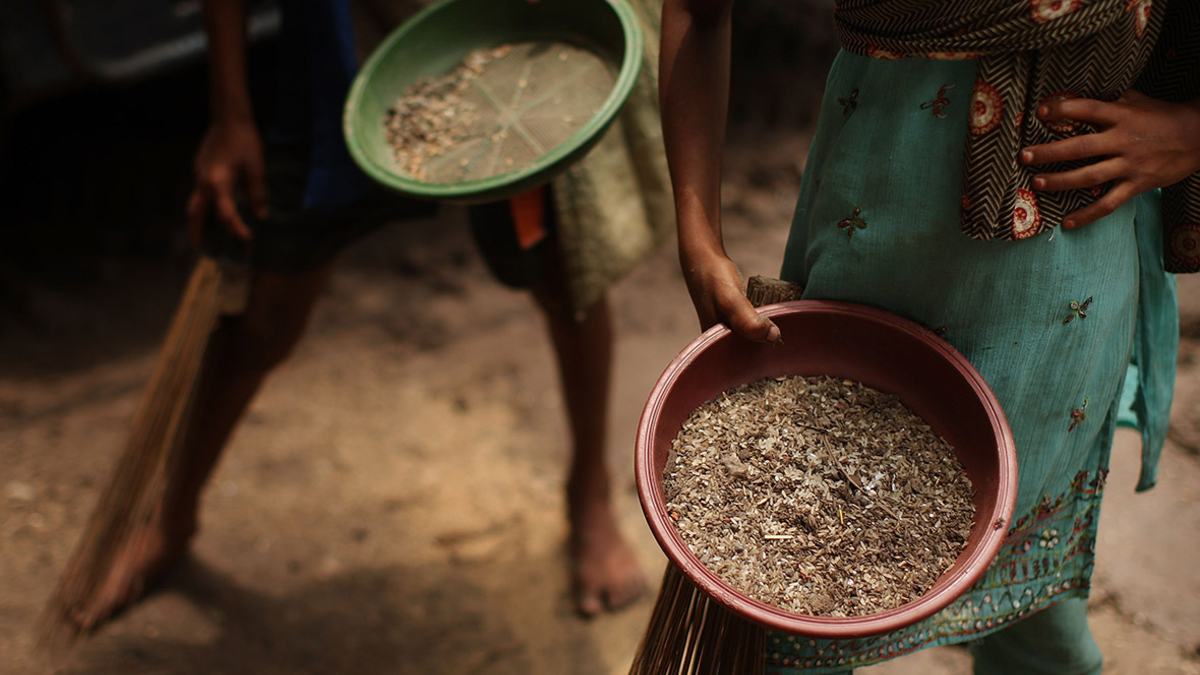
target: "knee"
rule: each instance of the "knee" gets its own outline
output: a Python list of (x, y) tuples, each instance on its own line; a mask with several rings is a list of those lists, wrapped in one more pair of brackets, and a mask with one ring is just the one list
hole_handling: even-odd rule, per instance
[(277, 367), (289, 358), (303, 333), (306, 316), (297, 317), (281, 312), (273, 311), (264, 313), (250, 313), (233, 318), (225, 328), (227, 332), (225, 347), (226, 352), (225, 365), (234, 373), (246, 375), (264, 375)]
[(331, 262), (319, 268), (301, 273), (286, 275), (256, 272), (249, 291), (250, 299), (243, 314), (227, 319), (222, 329), (225, 333), (223, 367), (240, 375), (265, 375), (288, 358), (304, 333), (315, 302), (333, 267)]
[(578, 323), (580, 318), (574, 311), (570, 300), (564, 288), (552, 288), (542, 285), (530, 289), (533, 299), (544, 316), (550, 321), (571, 324)]

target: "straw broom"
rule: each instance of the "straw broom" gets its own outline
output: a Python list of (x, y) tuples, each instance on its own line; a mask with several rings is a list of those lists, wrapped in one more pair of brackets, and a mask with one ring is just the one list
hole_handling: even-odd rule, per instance
[(765, 630), (760, 626), (744, 619), (726, 608), (697, 587), (673, 562), (669, 562), (645, 635), (632, 664), (630, 675), (762, 675), (765, 644)]
[[(659, 594), (649, 620), (646, 632), (633, 660), (629, 675), (762, 675), (766, 637), (765, 629), (731, 611), (700, 589), (672, 562), (668, 562)], [(799, 299), (803, 289), (789, 282), (757, 276), (749, 279), (746, 295), (754, 306)]]
[[(109, 617), (83, 617), (81, 611), (92, 604), (114, 564), (116, 556), (140, 529), (158, 522), (168, 487), (182, 456), (182, 444), (187, 435), (193, 401), (203, 367), (204, 356), (220, 315), (236, 298), (229, 293), (235, 287), (223, 263), (205, 255), (195, 265), (132, 424), (129, 440), (65, 570), (42, 615), (39, 633), (44, 647), (61, 646), (89, 633)], [(133, 579), (135, 594), (143, 580)]]

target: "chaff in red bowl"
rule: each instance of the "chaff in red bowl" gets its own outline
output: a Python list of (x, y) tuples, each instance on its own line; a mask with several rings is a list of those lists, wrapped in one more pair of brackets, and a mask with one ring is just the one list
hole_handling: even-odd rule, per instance
[[(867, 637), (896, 630), (927, 618), (951, 603), (979, 579), (998, 551), (1010, 523), (1017, 492), (1015, 446), (1007, 420), (990, 387), (961, 353), (928, 329), (891, 313), (853, 303), (802, 300), (767, 306), (760, 310), (780, 327), (784, 339), (778, 344), (750, 343), (721, 326), (710, 329), (687, 346), (667, 367), (650, 395), (641, 418), (636, 443), (635, 466), (638, 492), (648, 523), (666, 555), (691, 583), (730, 612), (760, 627), (808, 637), (835, 639)], [(920, 597), (898, 607), (871, 614), (849, 617), (810, 616), (788, 612), (747, 596), (720, 579), (692, 554), (669, 518), (663, 491), (663, 471), (673, 442), (691, 411), (730, 388), (765, 377), (796, 376), (831, 376), (858, 382), (896, 396), (953, 446), (974, 487), (975, 519), (966, 547), (953, 566)]]

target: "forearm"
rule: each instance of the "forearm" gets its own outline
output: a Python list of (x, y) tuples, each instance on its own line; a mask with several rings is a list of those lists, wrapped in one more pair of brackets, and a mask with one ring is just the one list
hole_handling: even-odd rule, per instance
[(720, 228), (720, 173), (727, 116), (730, 72), (731, 0), (668, 0), (664, 3), (660, 68), (660, 92), (665, 146), (672, 179), (679, 226), (680, 256), (686, 261), (723, 253)]
[(246, 54), (247, 49), (246, 28), (246, 0), (205, 0), (203, 7), (204, 26), (208, 40), (208, 53), (211, 111), (214, 121), (251, 120), (252, 110), (247, 81)]

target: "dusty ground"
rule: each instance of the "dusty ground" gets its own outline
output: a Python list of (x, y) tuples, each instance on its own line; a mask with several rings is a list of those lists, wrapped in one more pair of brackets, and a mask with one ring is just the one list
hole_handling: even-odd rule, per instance
[[(310, 333), (290, 362), (274, 375), (242, 426), (209, 491), (193, 556), (163, 589), (74, 652), (54, 658), (31, 651), (31, 626), (115, 459), (187, 268), (155, 260), (111, 262), (100, 282), (85, 289), (36, 289), (20, 320), (0, 335), (0, 671), (9, 674), (385, 674), (535, 673), (602, 675), (625, 673), (649, 611), (649, 599), (615, 615), (584, 622), (570, 611), (561, 486), (567, 437), (547, 340), (530, 300), (493, 284), (474, 253), (460, 212), (448, 208), (438, 220), (386, 228), (350, 251), (320, 305)], [(1102, 528), (1093, 607), (1094, 625), (1112, 673), (1200, 674), (1200, 433), (1198, 341), (1186, 341), (1172, 438), (1163, 461), (1162, 485), (1147, 495), (1133, 495), (1138, 441), (1130, 434), (1120, 437)], [(610, 445), (621, 518), (647, 572), (657, 580), (665, 561), (642, 521), (631, 478), (632, 437), (643, 400), (664, 365), (697, 331), (670, 245), (612, 292), (619, 332)], [(787, 159), (730, 184), (729, 248), (748, 274), (775, 274), (800, 167)], [(959, 649), (938, 649), (865, 671), (872, 674), (969, 673), (969, 658)], [(778, 157), (803, 157), (803, 139), (784, 137), (739, 145), (761, 165), (761, 147), (782, 149)], [(1185, 330), (1196, 335), (1200, 303), (1190, 303)]]

